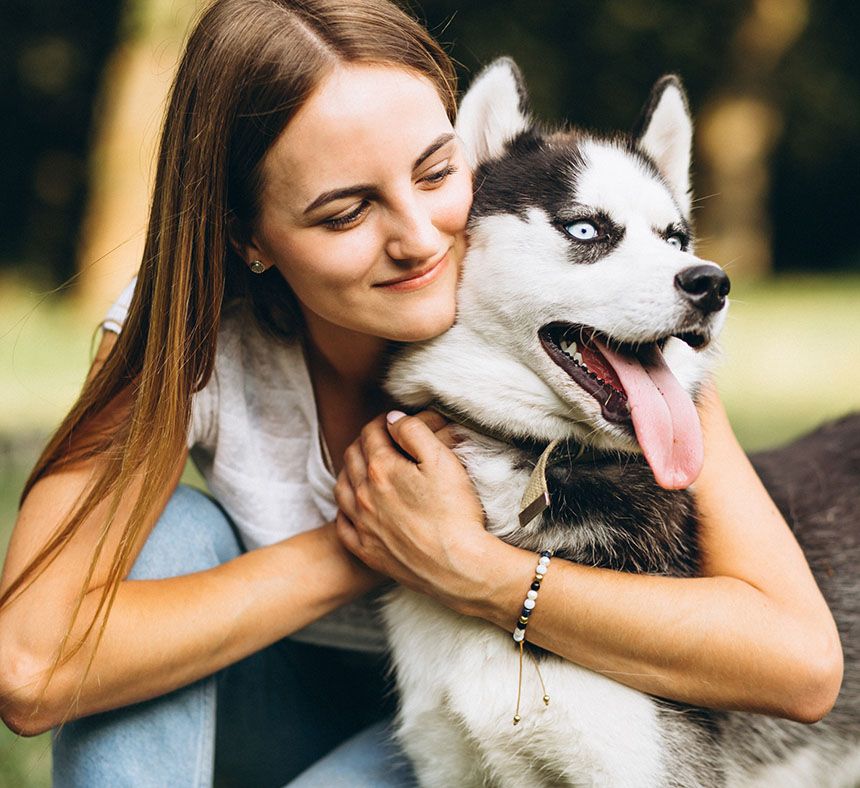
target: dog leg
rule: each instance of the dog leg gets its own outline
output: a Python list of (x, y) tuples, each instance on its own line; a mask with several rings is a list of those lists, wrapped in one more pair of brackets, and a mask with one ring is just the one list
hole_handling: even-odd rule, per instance
[(464, 727), (450, 713), (446, 706), (428, 709), (406, 721), (398, 732), (398, 738), (404, 750), (412, 762), (419, 784), (423, 788), (489, 788), (498, 784), (486, 780), (479, 749)]

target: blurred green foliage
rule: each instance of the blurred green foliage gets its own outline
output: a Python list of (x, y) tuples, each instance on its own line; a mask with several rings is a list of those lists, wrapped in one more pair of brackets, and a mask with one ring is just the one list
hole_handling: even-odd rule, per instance
[[(852, 0), (652, 0), (532, 0), (405, 0), (460, 62), (464, 85), (477, 67), (500, 54), (510, 54), (523, 66), (539, 117), (574, 122), (602, 130), (630, 127), (656, 77), (671, 70), (683, 75), (696, 112), (716, 93), (740, 90), (767, 98), (778, 110), (781, 132), (771, 160), (772, 191), (769, 209), (774, 231), (775, 258), (778, 269), (860, 268), (860, 240), (843, 229), (851, 225), (860, 179), (860, 6)], [(0, 139), (4, 153), (4, 178), (0, 180), (0, 268), (25, 267), (53, 284), (64, 280), (74, 269), (77, 227), (86, 198), (87, 156), (100, 77), (113, 46), (146, 28), (158, 48), (159, 21), (169, 10), (168, 0), (102, 0), (96, 4), (71, 5), (55, 0), (3, 0), (0, 36)], [(802, 28), (797, 39), (772, 61), (747, 57), (738, 43), (745, 20), (757, 10), (778, 20), (794, 14)]]
[(48, 788), (51, 784), (51, 767), (50, 734), (46, 734), (32, 738), (20, 738), (0, 724), (0, 788)]

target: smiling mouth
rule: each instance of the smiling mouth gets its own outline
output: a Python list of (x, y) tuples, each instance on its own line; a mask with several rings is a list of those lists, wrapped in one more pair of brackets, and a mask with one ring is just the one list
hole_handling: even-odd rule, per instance
[(450, 249), (432, 264), (428, 266), (421, 271), (404, 277), (389, 280), (373, 285), (376, 287), (394, 287), (403, 286), (407, 289), (412, 286), (431, 278), (436, 271), (444, 266), (448, 259), (450, 251)]
[(628, 394), (615, 369), (601, 349), (601, 345), (609, 349), (612, 354), (636, 362), (646, 368), (653, 366), (670, 336), (675, 336), (697, 350), (707, 345), (708, 338), (705, 334), (697, 332), (682, 332), (657, 338), (653, 341), (635, 344), (620, 342), (590, 327), (571, 323), (555, 322), (543, 326), (538, 333), (540, 343), (551, 360), (600, 405), (603, 417), (611, 423), (623, 426), (632, 426)]

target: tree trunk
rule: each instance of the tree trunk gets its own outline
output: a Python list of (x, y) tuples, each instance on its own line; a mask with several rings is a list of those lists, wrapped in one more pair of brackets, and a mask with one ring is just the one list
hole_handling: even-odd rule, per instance
[(773, 266), (771, 230), (768, 205), (770, 194), (769, 159), (782, 133), (783, 121), (778, 105), (772, 98), (772, 77), (781, 59), (799, 37), (808, 23), (810, 0), (756, 0), (733, 40), (727, 78), (700, 113), (697, 128), (697, 160), (701, 173), (698, 182), (701, 193), (696, 204), (702, 208), (697, 222), (700, 239), (697, 251), (727, 268), (729, 275), (739, 279), (759, 279), (771, 272)]
[(154, 162), (167, 95), (191, 19), (203, 3), (192, 0), (127, 0), (123, 15), (124, 34), (108, 62), (98, 100), (97, 119), (89, 163), (89, 198), (82, 225), (78, 254), (79, 279), (76, 294), (79, 306), (86, 319), (97, 318), (103, 314), (137, 270), (141, 261), (155, 166)]

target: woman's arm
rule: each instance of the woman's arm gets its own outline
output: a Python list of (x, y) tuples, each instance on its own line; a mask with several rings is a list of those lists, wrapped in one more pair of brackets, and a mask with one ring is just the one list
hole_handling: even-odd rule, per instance
[[(69, 622), (69, 611), (82, 579), (81, 564), (71, 566), (60, 556), (50, 577), (43, 576), (0, 615), (0, 697), (3, 719), (11, 728), (26, 735), (38, 734), (64, 721), (158, 696), (208, 675), (288, 635), (368, 590), (379, 580), (344, 551), (337, 538), (332, 523), (270, 546), (251, 551), (213, 569), (164, 580), (122, 581), (102, 639), (84, 685), (79, 684), (92, 652), (91, 641), (57, 670), (39, 705), (45, 675)], [(87, 593), (69, 642), (74, 643), (92, 617), (102, 589), (94, 585)], [(59, 486), (69, 481), (58, 476), (44, 480)], [(34, 503), (22, 517), (37, 516), (37, 507)]]
[[(539, 603), (528, 627), (529, 640), (573, 661), (642, 691), (706, 707), (758, 711), (810, 723), (822, 717), (834, 704), (841, 680), (841, 651), (835, 625), (796, 542), (734, 438), (716, 394), (708, 392), (702, 410), (707, 462), (695, 489), (702, 516), (703, 578), (681, 579), (627, 574), (554, 560), (541, 589)], [(434, 415), (399, 420), (386, 430), (401, 447), (419, 461), (413, 464), (391, 447), (383, 420), (372, 422), (346, 456), (351, 482), (344, 473), (338, 483), (339, 533), (345, 544), (368, 565), (469, 615), (475, 615), (512, 630), (535, 567), (536, 555), (505, 544), (482, 530), (482, 516), (456, 468), (454, 454), (432, 433), (443, 423)]]
[[(176, 578), (121, 582), (105, 632), (85, 683), (79, 685), (92, 651), (92, 636), (74, 657), (59, 667), (37, 707), (47, 671), (71, 619), (71, 612), (84, 579), (108, 505), (101, 504), (36, 581), (0, 611), (0, 711), (7, 725), (24, 734), (37, 734), (63, 721), (154, 697), (210, 674), (304, 626), (371, 587), (379, 580), (342, 548), (331, 523), (266, 548), (252, 551), (216, 568)], [(92, 468), (80, 467), (51, 474), (37, 483), (24, 501), (9, 548), (0, 588), (6, 588), (41, 547), (88, 484)], [(104, 556), (89, 586), (69, 643), (75, 643), (91, 619), (106, 579), (107, 559), (112, 555), (129, 512), (127, 502), (135, 497), (133, 488), (125, 498), (108, 536)], [(177, 482), (186, 457), (177, 457), (173, 484), (164, 493), (136, 547), (136, 556)]]

